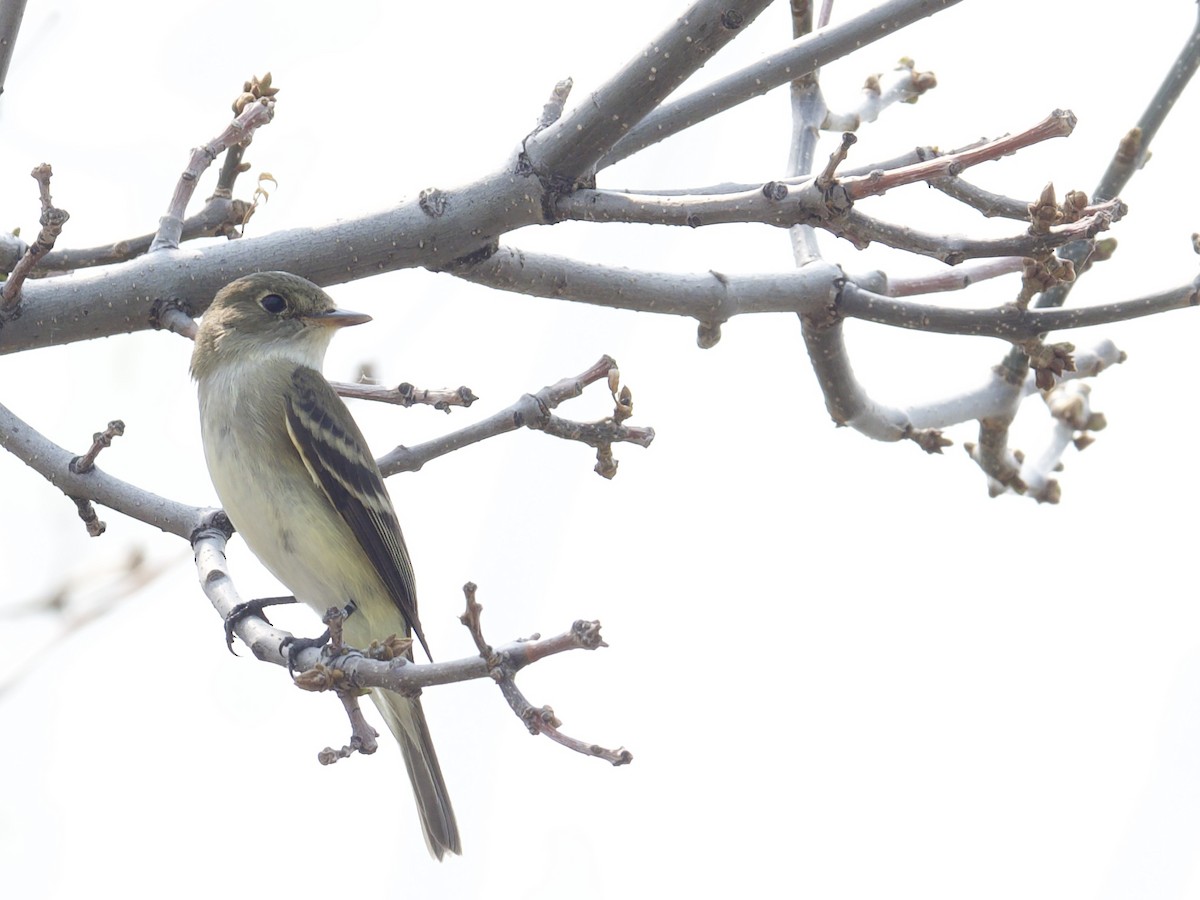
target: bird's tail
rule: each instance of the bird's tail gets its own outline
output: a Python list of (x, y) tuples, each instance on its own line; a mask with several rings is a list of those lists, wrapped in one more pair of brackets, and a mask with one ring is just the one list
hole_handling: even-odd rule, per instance
[(431, 854), (440, 861), (446, 852), (461, 854), (461, 843), (455, 818), (424, 714), (419, 699), (402, 696), (392, 692), (377, 689), (371, 692), (371, 697), (401, 748), (416, 800), (426, 842)]

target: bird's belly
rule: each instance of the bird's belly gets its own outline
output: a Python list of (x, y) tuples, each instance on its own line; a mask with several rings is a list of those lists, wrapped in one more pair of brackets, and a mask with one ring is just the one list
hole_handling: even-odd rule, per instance
[[(404, 630), (398, 612), (393, 623), (387, 613), (392, 605), (383, 588), (373, 567), (353, 534), (306, 471), (289, 473), (291, 477), (280, 477), (278, 460), (264, 460), (242, 450), (237, 441), (228, 439), (222, 443), (205, 441), (205, 451), (209, 458), (214, 486), (227, 515), (254, 555), (299, 600), (321, 615), (332, 606), (343, 607), (352, 600), (361, 612), (346, 622), (346, 638), (354, 646)], [(230, 454), (232, 465), (211, 465), (215, 454)]]

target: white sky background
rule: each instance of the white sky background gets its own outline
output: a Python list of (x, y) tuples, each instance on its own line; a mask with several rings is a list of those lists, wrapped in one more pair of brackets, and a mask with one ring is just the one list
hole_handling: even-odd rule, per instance
[[(378, 897), (727, 896), (989, 898), (1200, 897), (1200, 609), (1195, 605), (1193, 355), (1200, 322), (1186, 311), (1056, 339), (1114, 338), (1131, 358), (1096, 381), (1092, 402), (1111, 422), (1088, 452), (1068, 456), (1060, 507), (988, 495), (960, 446), (974, 431), (958, 427), (943, 458), (831, 426), (792, 315), (735, 319), (715, 350), (698, 350), (693, 323), (501, 294), (418, 270), (332, 288), (340, 303), (377, 319), (338, 337), (325, 372), (346, 379), (366, 360), (386, 383), (472, 387), (482, 400), (466, 412), (352, 406), (378, 452), (472, 422), (611, 353), (635, 395), (635, 422), (658, 430), (653, 448), (619, 447), (620, 473), (610, 484), (593, 475), (590, 451), (527, 432), (494, 440), (390, 481), (417, 568), (424, 624), (439, 659), (470, 655), (470, 636), (457, 622), (463, 581), (477, 580), (490, 640), (561, 632), (576, 618), (600, 618), (611, 649), (543, 661), (519, 680), (530, 700), (553, 705), (570, 734), (636, 754), (621, 770), (527, 735), (492, 685), (479, 682), (425, 692), (425, 703), (463, 834), (465, 856), (437, 865), (427, 857), (397, 748), (320, 768), (315, 753), (347, 736), (339, 703), (292, 689), (281, 670), (228, 655), (184, 543), (102, 509), (109, 533), (89, 540), (70, 503), (16, 460), (0, 454), (2, 604), (13, 607), (78, 578), (85, 610), (104, 591), (112, 562), (138, 546), (166, 573), (102, 619), (49, 648), (59, 624), (49, 617), (0, 620), (1, 678), (18, 680), (0, 696), (0, 873), (6, 897), (225, 896), (366, 891)], [(275, 121), (255, 138), (240, 196), (267, 170), (280, 185), (249, 226), (253, 234), (359, 214), (492, 172), (531, 128), (554, 82), (571, 74), (578, 103), (685, 8), (683, 2), (431, 4), (214, 2), (204, 5), (31, 1), (0, 107), (0, 226), (36, 234), (35, 163), (54, 164), (53, 197), (72, 214), (60, 243), (85, 247), (153, 230), (191, 147), (216, 135), (244, 78), (271, 69), (281, 90)], [(852, 164), (887, 158), (918, 143), (952, 147), (1030, 126), (1058, 106), (1078, 114), (1076, 134), (971, 172), (978, 184), (1030, 198), (1045, 184), (1092, 190), (1118, 137), (1134, 122), (1191, 28), (1196, 4), (1182, 0), (1116, 4), (970, 0), (825, 70), (830, 105), (852, 102), (864, 77), (907, 55), (938, 74), (939, 88), (860, 132)], [(55, 441), (81, 451), (110, 418), (124, 418), (128, 433), (100, 458), (104, 469), (188, 503), (215, 502), (200, 452), (186, 341), (162, 332), (0, 358), (1, 400)], [(1151, 163), (1130, 185), (1117, 258), (1086, 278), (1071, 302), (1096, 303), (1157, 291), (1194, 277), (1196, 86), (1160, 133)], [(625, 265), (683, 271), (784, 269), (792, 263), (785, 231), (763, 227), (668, 228), (564, 225), (512, 234), (505, 242)], [(602, 174), (605, 187), (680, 186), (781, 176), (789, 129), (783, 88)], [(856, 371), (881, 400), (916, 402), (982, 381), (1004, 344), (849, 326)], [(917, 185), (862, 208), (929, 229), (1011, 234)], [(781, 1), (697, 76), (697, 84), (786, 44), (791, 29)], [(938, 263), (859, 254), (826, 236), (822, 248), (852, 270), (931, 271)], [(244, 597), (279, 593), (237, 538), (229, 560)], [(601, 385), (559, 411), (573, 419), (605, 416), (611, 407)], [(988, 305), (1015, 295), (1012, 279), (943, 301)], [(319, 626), (301, 609), (276, 620), (303, 634)], [(1025, 432), (1031, 451), (1042, 419), (1035, 399)], [(838, 1), (838, 21), (870, 5)]]

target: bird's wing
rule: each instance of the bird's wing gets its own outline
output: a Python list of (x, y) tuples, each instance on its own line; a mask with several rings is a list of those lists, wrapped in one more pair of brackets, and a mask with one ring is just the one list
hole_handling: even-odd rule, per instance
[(415, 632), (427, 655), (429, 651), (417, 614), (415, 583), (411, 562), (395, 512), (376, 463), (358, 426), (343, 403), (318, 371), (300, 365), (292, 375), (292, 389), (286, 396), (286, 423), (289, 436), (309, 472), (357, 538), (411, 630)]

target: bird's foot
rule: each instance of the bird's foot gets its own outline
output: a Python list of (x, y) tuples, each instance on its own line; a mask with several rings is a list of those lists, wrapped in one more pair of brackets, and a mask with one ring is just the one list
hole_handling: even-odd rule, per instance
[(230, 652), (236, 654), (233, 649), (234, 629), (239, 622), (248, 617), (253, 616), (261, 619), (269, 625), (271, 624), (264, 613), (264, 609), (269, 606), (291, 604), (298, 602), (294, 596), (264, 598), (240, 603), (234, 606), (226, 617), (224, 623), (224, 629), (227, 646)]
[(290, 636), (284, 639), (280, 648), (287, 660), (289, 674), (295, 677), (295, 660), (298, 655), (305, 650), (314, 648), (319, 649), (325, 647), (331, 637), (328, 627), (318, 638), (301, 638)]
[(306, 638), (288, 637), (282, 642), (281, 649), (285, 654), (288, 662), (289, 675), (295, 676), (294, 661), (302, 651), (312, 648), (325, 648), (328, 644), (334, 655), (344, 652), (341, 637), (341, 624), (358, 609), (353, 601), (340, 608), (334, 606), (328, 610), (323, 620), (329, 626), (318, 638)]

